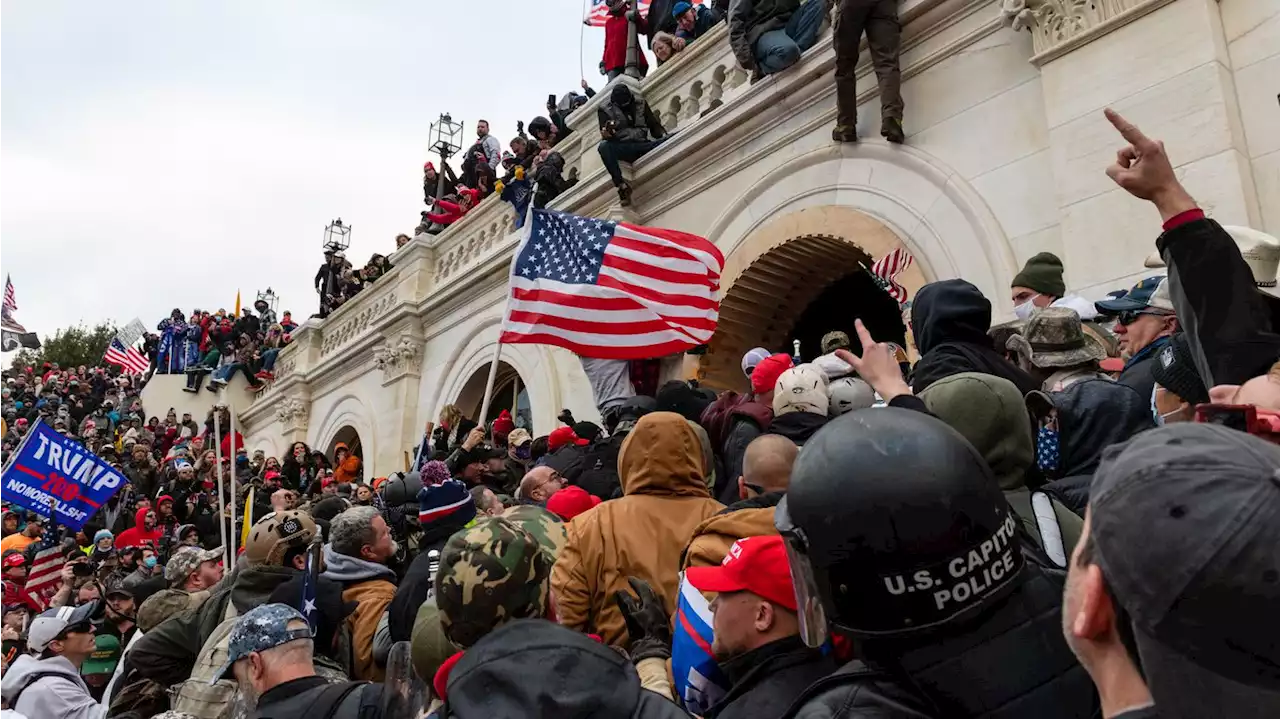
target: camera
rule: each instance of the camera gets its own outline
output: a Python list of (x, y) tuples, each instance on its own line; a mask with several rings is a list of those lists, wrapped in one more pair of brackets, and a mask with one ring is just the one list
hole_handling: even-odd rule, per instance
[(92, 575), (93, 571), (92, 567), (86, 562), (75, 562), (71, 564), (73, 575), (77, 577), (87, 577)]

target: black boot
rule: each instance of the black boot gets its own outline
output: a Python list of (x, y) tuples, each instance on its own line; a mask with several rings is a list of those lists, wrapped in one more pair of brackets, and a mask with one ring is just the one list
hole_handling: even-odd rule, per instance
[(832, 132), (833, 141), (844, 143), (856, 143), (858, 140), (857, 130), (855, 126), (849, 125), (837, 125)]
[(884, 138), (891, 143), (900, 144), (904, 143), (905, 137), (901, 119), (895, 118), (886, 118), (882, 120), (881, 134)]
[(632, 188), (628, 183), (624, 182), (617, 188), (621, 206), (626, 207), (631, 205)]

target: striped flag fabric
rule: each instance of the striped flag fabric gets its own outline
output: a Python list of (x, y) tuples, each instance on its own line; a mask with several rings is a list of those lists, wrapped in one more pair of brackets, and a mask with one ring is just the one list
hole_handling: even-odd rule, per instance
[(4, 290), (3, 305), (5, 314), (17, 310), (15, 289), (13, 284), (9, 275), (6, 275), (6, 281)]
[(714, 658), (711, 648), (714, 637), (711, 611), (706, 598), (686, 580), (683, 571), (680, 576), (677, 605), (671, 652), (671, 670), (677, 692), (690, 712), (695, 715), (702, 715), (727, 694), (730, 683)]
[(32, 603), (39, 606), (39, 612), (48, 608), (49, 602), (61, 584), (61, 572), (66, 560), (57, 538), (56, 527), (46, 527), (41, 546), (34, 556), (25, 587), (25, 591)]
[(913, 262), (913, 256), (903, 248), (899, 247), (875, 262), (871, 269), (872, 274), (884, 281), (887, 293), (900, 304), (904, 303), (907, 298), (907, 291), (895, 281), (896, 276), (909, 267)]
[(525, 235), (513, 261), (506, 314), (500, 342), (543, 344), (561, 347), (587, 358), (631, 360), (653, 358), (688, 350), (709, 342), (717, 327), (719, 304), (718, 293), (724, 258), (718, 247), (704, 238), (682, 232), (535, 209), (525, 227)]
[(316, 541), (307, 550), (302, 584), (300, 609), (313, 633), (317, 630), (318, 619), (317, 598), (317, 587), (319, 574), (321, 545)]
[[(590, 9), (584, 19), (584, 23), (589, 26), (598, 27), (604, 27), (608, 14), (608, 0), (592, 0)], [(651, 0), (638, 0), (637, 5), (642, 17), (647, 17)]]
[(123, 367), (126, 371), (134, 373), (144, 373), (150, 368), (150, 363), (136, 347), (127, 346), (117, 337), (113, 338), (104, 355), (104, 360)]

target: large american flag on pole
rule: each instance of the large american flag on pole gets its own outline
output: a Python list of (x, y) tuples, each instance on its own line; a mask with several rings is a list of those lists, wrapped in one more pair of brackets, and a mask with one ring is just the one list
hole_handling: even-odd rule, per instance
[(683, 232), (582, 217), (549, 210), (533, 210), (512, 266), (509, 295), (501, 342), (547, 344), (565, 348), (583, 357), (609, 359), (644, 359), (682, 352), (710, 341), (718, 322), (720, 276), (724, 261), (721, 251), (707, 239)]
[[(589, 26), (599, 27), (603, 27), (608, 16), (608, 0), (591, 0), (591, 5), (584, 19), (584, 23)], [(639, 10), (642, 17), (647, 17), (651, 0), (638, 0), (636, 6)]]
[(896, 276), (912, 264), (914, 258), (903, 248), (899, 247), (875, 262), (871, 269), (872, 274), (884, 281), (886, 291), (890, 296), (901, 304), (907, 300), (907, 291), (895, 281)]
[(131, 345), (127, 346), (116, 336), (108, 346), (103, 359), (108, 362), (121, 366), (127, 371), (133, 373), (144, 373), (150, 368), (150, 363), (139, 350)]
[(6, 279), (3, 300), (3, 308), (7, 314), (17, 309), (15, 289), (13, 284), (9, 275), (6, 275)]

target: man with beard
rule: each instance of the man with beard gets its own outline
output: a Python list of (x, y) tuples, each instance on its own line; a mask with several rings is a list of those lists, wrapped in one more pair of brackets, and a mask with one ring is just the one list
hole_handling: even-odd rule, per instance
[(372, 681), (381, 681), (384, 677), (384, 669), (374, 657), (382, 647), (390, 649), (389, 632), (377, 629), (396, 592), (396, 574), (386, 565), (397, 552), (396, 542), (391, 538), (389, 527), (379, 512), (371, 507), (352, 507), (339, 514), (330, 524), (330, 541), (323, 549), (325, 570), (322, 576), (344, 584), (343, 601), (359, 603), (357, 609), (347, 619), (355, 652), (354, 677)]
[(140, 553), (136, 570), (121, 581), (121, 587), (130, 590), (143, 582), (160, 573), (158, 551), (153, 545), (145, 544), (140, 547)]
[(153, 547), (157, 546), (163, 534), (157, 527), (157, 513), (148, 505), (140, 506), (135, 513), (135, 526), (120, 533), (116, 539), (115, 544), (118, 549), (149, 544)]
[(135, 444), (132, 450), (130, 458), (123, 471), (129, 479), (131, 484), (143, 494), (148, 496), (154, 493), (157, 488), (158, 464), (150, 453), (148, 444)]

